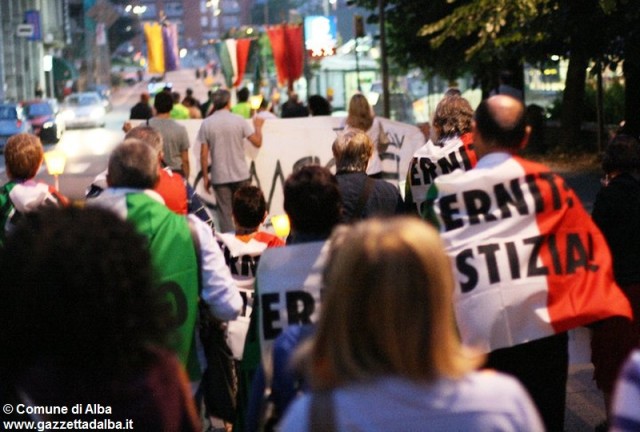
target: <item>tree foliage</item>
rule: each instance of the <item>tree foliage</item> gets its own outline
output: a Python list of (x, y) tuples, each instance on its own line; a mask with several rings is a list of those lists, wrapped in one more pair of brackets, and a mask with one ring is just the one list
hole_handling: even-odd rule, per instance
[[(625, 60), (625, 75), (637, 77), (626, 82), (626, 119), (637, 119), (637, 128), (640, 133), (640, 0), (446, 0), (423, 2), (412, 0), (386, 0), (387, 45), (390, 60), (407, 68), (417, 67), (428, 73), (435, 73), (451, 79), (470, 72), (485, 92), (495, 84), (495, 79), (501, 69), (515, 70), (526, 62), (534, 64), (545, 61), (553, 54), (571, 59), (563, 106), (566, 111), (563, 128), (569, 131), (564, 140), (568, 143), (577, 138), (579, 131), (587, 66), (594, 61), (597, 67), (615, 67), (621, 60)], [(352, 0), (355, 4), (376, 11), (377, 0)]]

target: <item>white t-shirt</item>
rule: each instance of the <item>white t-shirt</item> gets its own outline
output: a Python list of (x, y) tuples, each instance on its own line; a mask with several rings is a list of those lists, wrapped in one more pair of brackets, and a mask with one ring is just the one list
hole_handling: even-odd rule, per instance
[[(460, 380), (441, 379), (432, 384), (422, 384), (395, 377), (384, 378), (368, 383), (351, 385), (334, 391), (332, 396), (336, 431), (390, 432), (423, 431), (496, 431), (507, 432), (511, 431), (532, 432), (544, 431), (544, 427), (534, 405), (522, 386), (514, 378), (492, 371), (472, 372)], [(281, 425), (281, 432), (309, 431), (310, 394), (305, 394), (296, 400), (287, 411)]]

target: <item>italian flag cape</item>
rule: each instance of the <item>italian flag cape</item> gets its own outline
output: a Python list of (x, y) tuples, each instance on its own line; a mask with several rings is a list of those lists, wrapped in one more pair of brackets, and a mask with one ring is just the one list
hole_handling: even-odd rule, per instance
[(454, 297), (456, 319), (463, 342), (484, 352), (519, 344), (569, 330), (614, 315), (632, 317), (629, 302), (614, 281), (610, 252), (603, 236), (583, 207), (579, 199), (560, 177), (550, 172), (545, 166), (503, 153), (493, 153), (484, 157), (473, 170), (465, 172), (459, 171), (437, 178), (428, 193), (425, 217), (438, 225), (447, 252), (450, 257), (456, 283)]
[(161, 197), (154, 192), (148, 190), (143, 192), (124, 189), (108, 189), (89, 203), (113, 210), (123, 218), (133, 223), (139, 232), (147, 237), (149, 244), (156, 281), (173, 307), (177, 328), (171, 343), (171, 347), (187, 370), (191, 381), (199, 379), (201, 374), (196, 352), (195, 335), (198, 295), (198, 269), (194, 245), (187, 219), (170, 211), (164, 204)]
[(433, 182), (438, 176), (450, 173), (458, 169), (467, 171), (473, 168), (477, 163), (473, 142), (473, 134), (469, 132), (459, 136), (447, 137), (436, 143), (429, 140), (415, 152), (410, 163), (405, 184), (405, 202), (412, 203), (416, 206), (416, 212), (420, 213), (429, 188)]

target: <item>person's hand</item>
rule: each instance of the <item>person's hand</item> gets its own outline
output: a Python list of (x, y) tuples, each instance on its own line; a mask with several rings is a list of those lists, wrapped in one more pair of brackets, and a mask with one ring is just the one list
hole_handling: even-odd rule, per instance
[(209, 177), (206, 175), (204, 175), (203, 178), (203, 186), (204, 190), (208, 192), (210, 189), (212, 185), (211, 185)]
[(129, 132), (133, 127), (130, 121), (125, 121), (122, 127), (122, 129), (125, 134)]
[(427, 142), (430, 138), (431, 126), (429, 122), (422, 122), (417, 125), (421, 131), (426, 141), (427, 139)]
[(257, 130), (261, 129), (265, 121), (265, 119), (256, 115), (256, 116), (253, 117), (253, 124), (255, 129)]

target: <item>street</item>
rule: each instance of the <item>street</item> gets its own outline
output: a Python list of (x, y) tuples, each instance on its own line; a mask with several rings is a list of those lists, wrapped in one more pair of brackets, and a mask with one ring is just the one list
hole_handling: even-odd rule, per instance
[[(109, 155), (111, 151), (123, 138), (122, 125), (129, 116), (129, 110), (138, 100), (141, 92), (146, 91), (148, 82), (142, 82), (131, 86), (124, 86), (113, 90), (111, 97), (112, 109), (106, 116), (106, 126), (102, 128), (70, 129), (65, 131), (60, 142), (54, 145), (45, 145), (45, 152), (55, 149), (63, 151), (67, 158), (64, 173), (59, 176), (60, 191), (66, 196), (74, 200), (84, 199), (85, 191), (97, 174), (106, 169)], [(195, 75), (192, 69), (166, 73), (166, 81), (172, 83), (174, 89), (184, 95), (187, 87), (193, 88), (195, 97), (204, 100), (207, 95), (207, 90), (202, 80), (195, 80)], [(54, 185), (54, 179), (48, 173), (44, 163), (36, 178)], [(0, 185), (8, 181), (4, 166), (4, 155), (0, 153)]]

